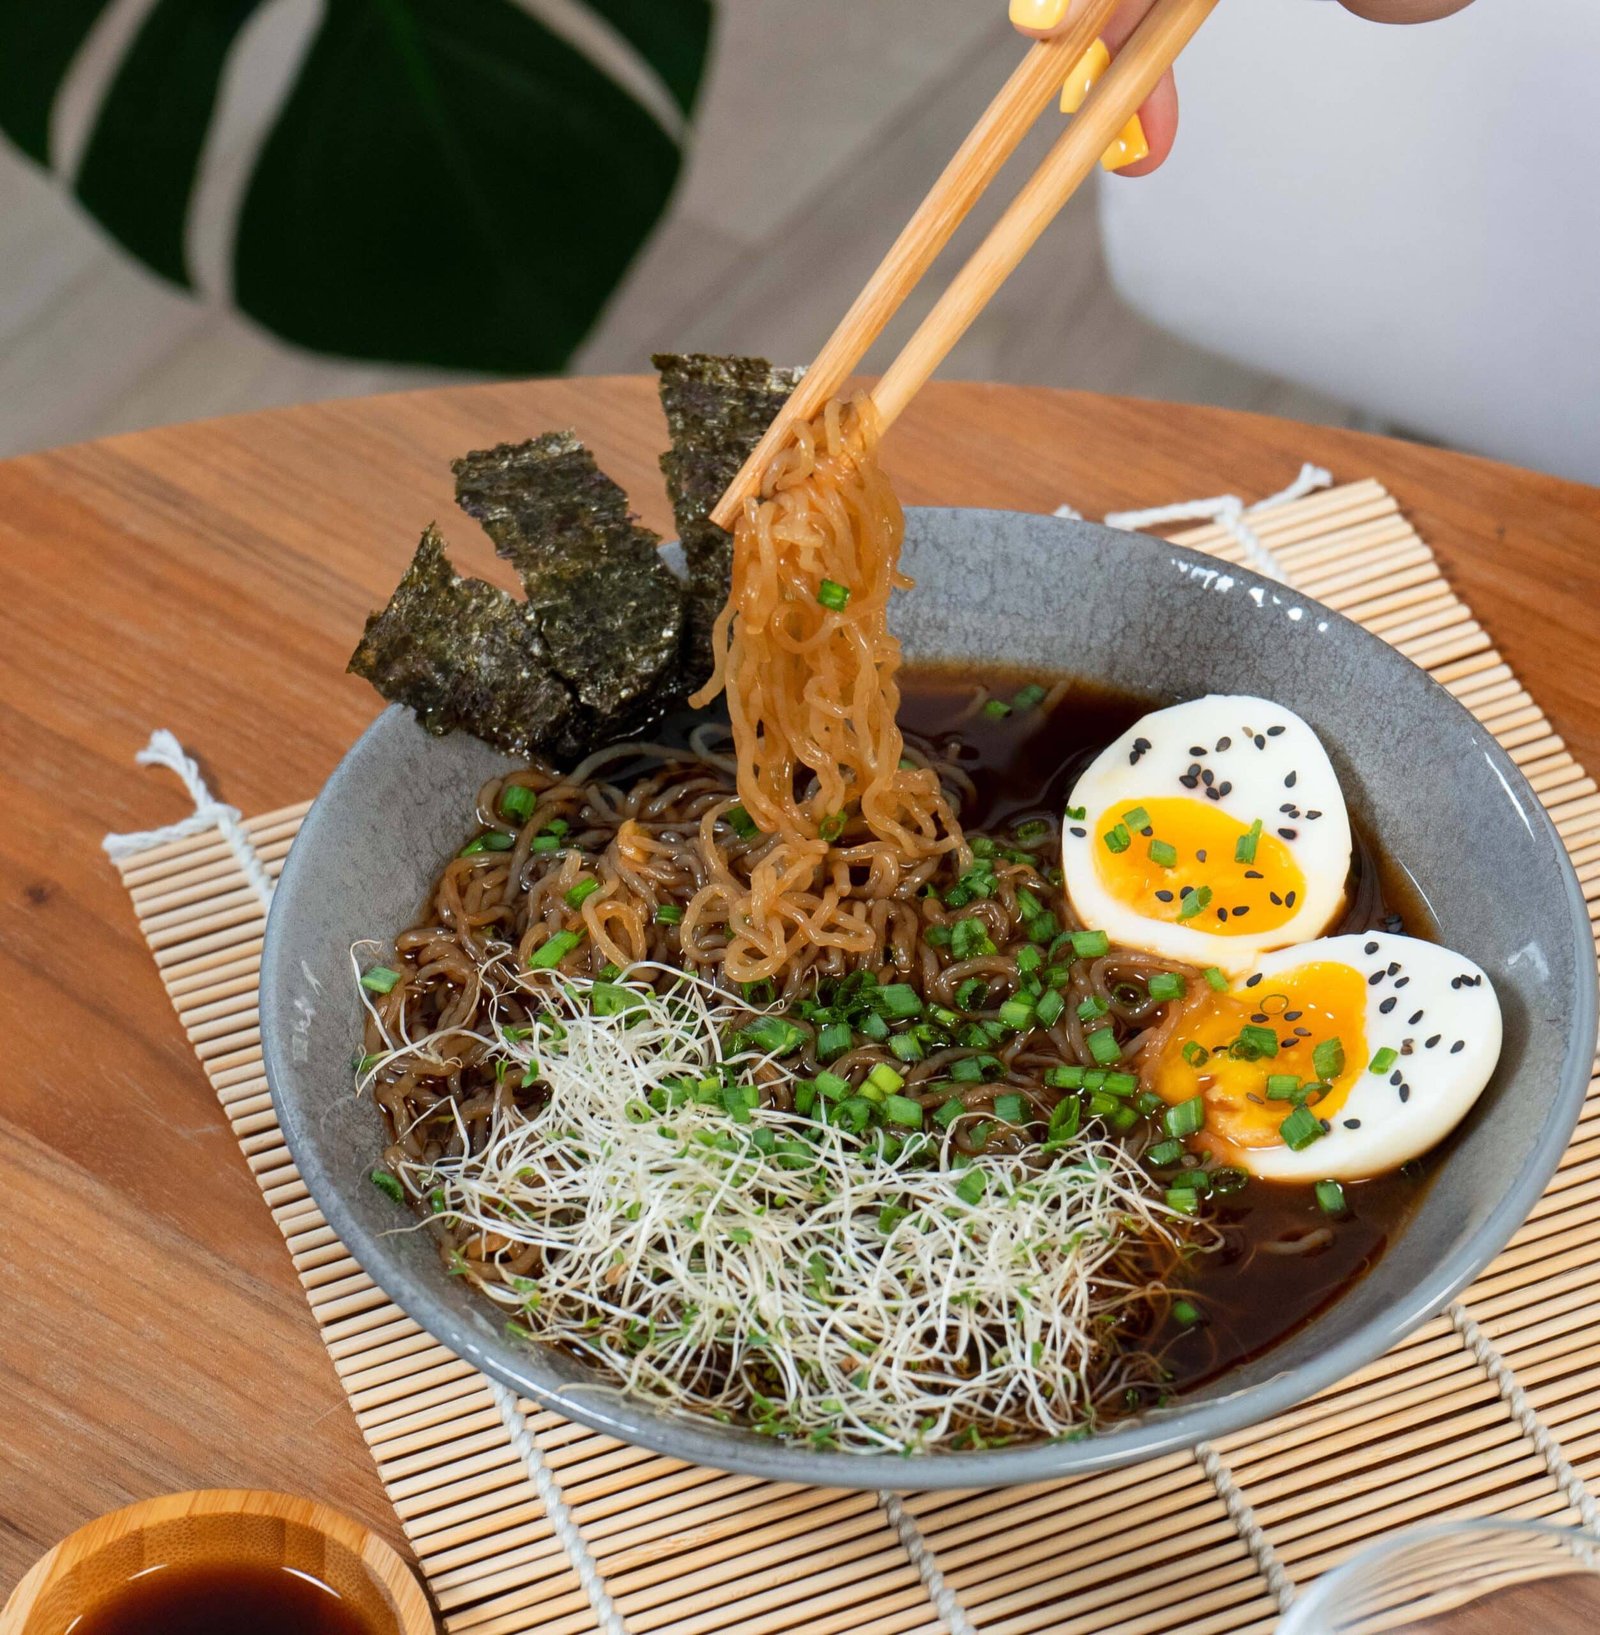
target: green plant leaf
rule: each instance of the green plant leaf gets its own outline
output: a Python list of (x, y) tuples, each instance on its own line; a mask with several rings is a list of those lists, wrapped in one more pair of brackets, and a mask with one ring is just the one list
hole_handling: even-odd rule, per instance
[[(511, 0), (327, 0), (297, 76), (258, 155), (234, 231), (234, 299), (240, 308), (285, 338), (323, 352), (492, 372), (557, 371), (583, 338), (665, 207), (681, 165), (679, 140), (603, 69)], [(191, 281), (184, 247), (201, 156), (230, 52), (261, 0), (157, 0), (116, 68), (95, 119), (75, 187), (81, 202), (144, 264), (182, 285)], [(0, 128), (33, 157), (46, 161), (50, 111), (71, 62), (108, 0), (0, 0)], [(693, 107), (708, 52), (713, 0), (570, 0), (591, 10), (648, 63), (685, 113)]]
[(125, 247), (160, 274), (185, 287), (191, 285), (185, 248), (185, 228), (203, 144), (210, 123), (227, 54), (241, 28), (262, 0), (158, 0), (139, 30), (105, 96), (74, 185), (79, 199)]
[(23, 152), (41, 164), (49, 163), (48, 145), (50, 110), (72, 61), (110, 0), (5, 0), (0, 5), (0, 128)]
[(579, 53), (507, 0), (328, 0), (324, 21), (252, 178), (235, 241), (235, 295), (240, 307), (281, 334), (315, 349), (433, 365), (515, 372), (559, 370), (584, 335), (666, 204), (679, 166), (679, 148), (649, 113)]

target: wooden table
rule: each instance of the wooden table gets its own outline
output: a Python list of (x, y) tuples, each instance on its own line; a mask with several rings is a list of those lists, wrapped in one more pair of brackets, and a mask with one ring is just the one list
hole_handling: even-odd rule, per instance
[[(198, 755), (215, 790), (248, 813), (313, 794), (380, 704), (344, 667), (366, 613), (387, 597), (427, 520), (440, 518), (459, 566), (507, 581), (475, 526), (454, 511), (447, 459), (469, 448), (572, 424), (658, 530), (672, 529), (655, 461), (666, 440), (651, 382), (610, 379), (457, 389), (309, 407), (142, 433), (0, 464), (0, 546), (5, 560), (4, 827), (0, 858), (0, 990), (5, 1092), (0, 1114), (0, 1592), (57, 1537), (98, 1513), (151, 1493), (200, 1486), (267, 1486), (340, 1505), (403, 1544), (274, 1227), (175, 1019), (99, 841), (104, 832), (157, 826), (183, 813), (175, 783), (131, 765), (153, 726), (167, 725)], [(1600, 665), (1592, 635), (1600, 591), (1600, 491), (1433, 449), (1234, 413), (1040, 390), (952, 384), (930, 387), (892, 435), (888, 454), (905, 500), (1047, 511), (1066, 499), (1089, 515), (1227, 491), (1254, 498), (1281, 488), (1309, 458), (1346, 480), (1372, 476), (1387, 484), (1582, 761), (1600, 768)]]

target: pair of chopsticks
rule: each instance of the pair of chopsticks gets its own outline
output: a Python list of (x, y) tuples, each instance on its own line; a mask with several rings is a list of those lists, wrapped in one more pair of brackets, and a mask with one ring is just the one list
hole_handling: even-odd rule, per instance
[[(1119, 0), (1089, 0), (1072, 26), (1056, 37), (1035, 43), (961, 145), (729, 486), (711, 516), (720, 526), (731, 528), (748, 496), (757, 493), (768, 464), (789, 438), (796, 423), (813, 418), (841, 387), (1044, 109), (1052, 103), (1068, 73), (1102, 31)], [(872, 394), (882, 429), (895, 420), (1054, 218), (1213, 9), (1218, 0), (1159, 0), (1112, 62), (1054, 146), (882, 376)]]

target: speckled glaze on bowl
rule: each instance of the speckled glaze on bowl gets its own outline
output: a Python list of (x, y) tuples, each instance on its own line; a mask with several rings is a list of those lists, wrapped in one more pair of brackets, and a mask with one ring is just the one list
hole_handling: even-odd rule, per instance
[(272, 1094), (301, 1175), (341, 1240), (388, 1295), (441, 1343), (525, 1395), (610, 1435), (689, 1461), (787, 1481), (849, 1487), (935, 1488), (1025, 1483), (1130, 1463), (1225, 1434), (1284, 1410), (1375, 1358), (1445, 1304), (1505, 1245), (1549, 1179), (1579, 1114), (1595, 1045), (1595, 963), (1586, 909), (1564, 849), (1538, 801), (1488, 732), (1422, 671), (1352, 623), (1272, 582), (1156, 540), (1053, 517), (964, 510), (911, 511), (904, 562), (920, 587), (898, 602), (895, 622), (911, 661), (1016, 664), (1175, 700), (1213, 691), (1273, 697), (1305, 716), (1327, 744), (1350, 804), (1413, 876), (1449, 943), (1489, 971), (1504, 1006), (1505, 1050), (1492, 1084), (1452, 1143), (1443, 1176), (1372, 1272), (1324, 1313), (1269, 1353), (1166, 1409), (1084, 1440), (971, 1453), (881, 1457), (819, 1452), (681, 1416), (602, 1390), (575, 1360), (507, 1342), (496, 1314), (444, 1270), (425, 1235), (395, 1233), (395, 1207), (365, 1179), (381, 1144), (376, 1112), (353, 1094), (349, 1062), (360, 1029), (347, 952), (354, 941), (406, 925), (468, 826), (472, 791), (507, 762), (469, 737), (430, 738), (401, 710), (386, 711), (352, 748), (314, 805), (289, 856), (269, 919), (262, 971), (262, 1036)]

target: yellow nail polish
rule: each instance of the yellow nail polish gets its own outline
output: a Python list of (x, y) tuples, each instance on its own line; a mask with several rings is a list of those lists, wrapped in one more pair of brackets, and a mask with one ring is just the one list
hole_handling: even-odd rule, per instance
[(1097, 38), (1069, 72), (1061, 93), (1060, 108), (1063, 113), (1072, 114), (1080, 109), (1092, 87), (1110, 64), (1110, 54), (1102, 39)]
[(1064, 21), (1069, 7), (1069, 0), (1010, 0), (1009, 11), (1011, 23), (1017, 27), (1035, 30), (1054, 30)]
[(1136, 163), (1149, 155), (1149, 147), (1139, 115), (1135, 114), (1127, 122), (1116, 139), (1107, 149), (1101, 159), (1102, 166), (1109, 171), (1115, 171)]

